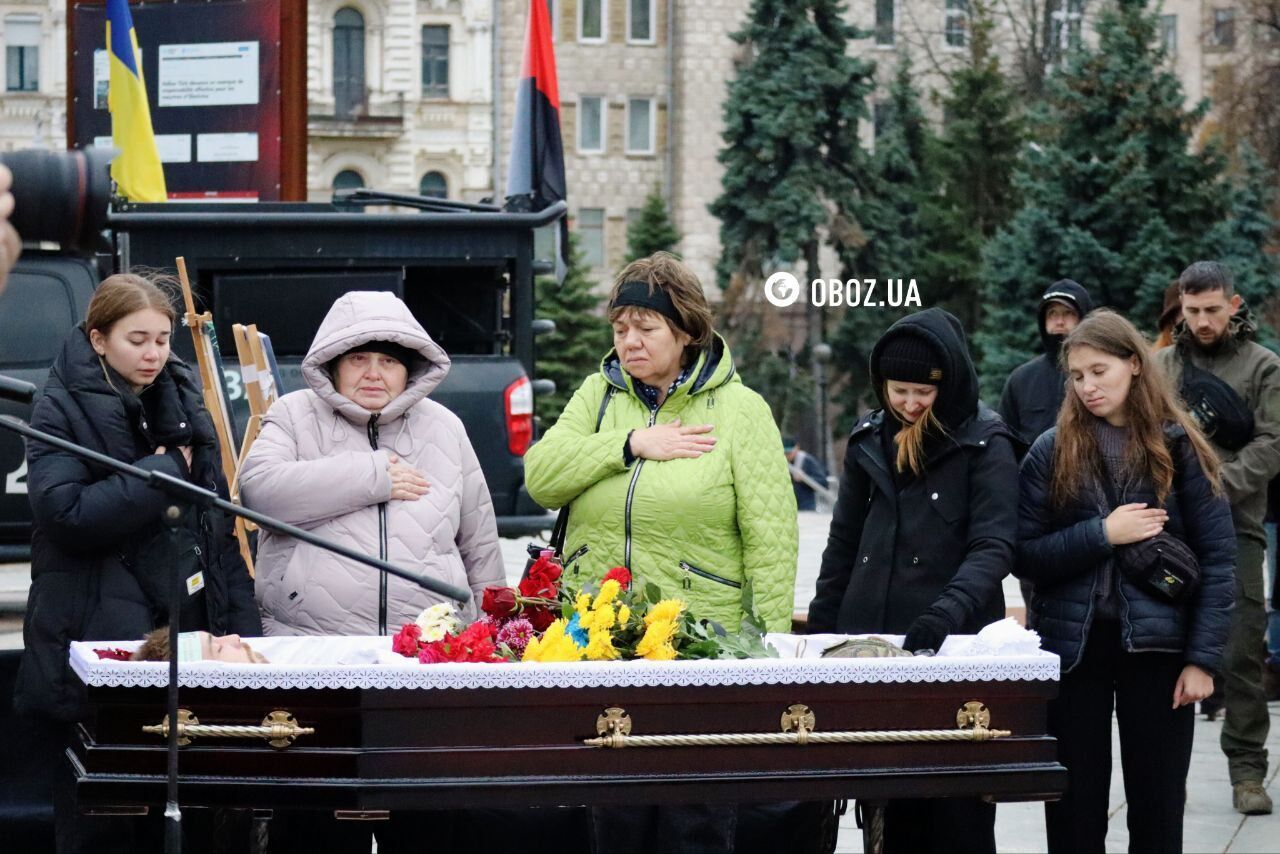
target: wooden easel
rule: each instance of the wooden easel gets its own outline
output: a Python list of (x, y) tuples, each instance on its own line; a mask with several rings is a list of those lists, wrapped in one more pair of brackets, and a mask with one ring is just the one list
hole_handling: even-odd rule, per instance
[[(219, 446), (222, 468), (229, 490), (237, 481), (238, 459), (234, 446), (234, 433), (221, 379), (221, 359), (211, 314), (207, 312), (197, 315), (184, 257), (177, 257), (176, 262), (186, 310), (182, 321), (191, 331), (203, 390), (204, 400), (213, 422)], [(235, 532), (242, 556), (252, 577), (254, 566), (249, 547), (248, 534), (243, 520), (237, 517), (235, 521)], [(234, 492), (231, 499), (237, 498)]]
[[(278, 380), (275, 376), (263, 346), (263, 338), (255, 324), (248, 325), (234, 324), (232, 330), (238, 356), (245, 395), (249, 406), (250, 414), (236, 464), (237, 478), (231, 482), (232, 499), (238, 502), (240, 487), (237, 474), (242, 468), (252, 445), (260, 432), (266, 412), (278, 397)], [(245, 522), (247, 530), (256, 530), (254, 523)]]

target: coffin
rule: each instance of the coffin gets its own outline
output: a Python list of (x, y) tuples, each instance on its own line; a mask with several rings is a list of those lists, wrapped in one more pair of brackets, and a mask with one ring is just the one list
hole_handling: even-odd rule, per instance
[[(462, 806), (766, 801), (812, 799), (978, 796), (997, 801), (1053, 799), (1064, 792), (1066, 773), (1046, 732), (1046, 703), (1057, 694), (1058, 658), (1048, 653), (960, 655), (969, 638), (952, 637), (934, 658), (818, 659), (816, 653), (832, 636), (770, 636), (787, 658), (742, 661), (607, 662), (425, 665), (391, 654), (388, 638), (272, 638), (252, 642), (272, 664), (184, 664), (180, 677), (180, 704), (204, 727), (233, 727), (213, 733), (184, 724), (191, 741), (180, 749), (180, 798), (183, 805), (324, 809), (354, 813)], [(100, 661), (93, 649), (127, 644), (73, 643), (72, 666), (88, 687), (91, 711), (69, 751), (82, 808), (111, 810), (164, 803), (167, 663)]]

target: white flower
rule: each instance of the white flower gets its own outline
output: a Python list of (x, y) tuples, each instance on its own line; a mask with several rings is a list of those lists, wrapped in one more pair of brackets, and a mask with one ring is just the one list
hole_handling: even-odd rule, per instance
[(426, 642), (433, 642), (441, 640), (449, 633), (457, 630), (460, 624), (454, 614), (454, 609), (451, 603), (439, 603), (428, 608), (421, 613), (415, 621), (422, 631), (421, 641)]

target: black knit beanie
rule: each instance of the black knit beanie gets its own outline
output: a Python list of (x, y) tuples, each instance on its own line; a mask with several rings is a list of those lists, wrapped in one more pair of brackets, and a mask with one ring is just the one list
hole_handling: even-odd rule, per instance
[(880, 354), (879, 371), (884, 380), (912, 383), (937, 385), (943, 381), (942, 360), (937, 350), (921, 337), (914, 335), (895, 335), (885, 345)]
[(411, 349), (390, 341), (373, 340), (352, 347), (334, 360), (334, 364), (344, 356), (351, 353), (364, 352), (377, 353), (395, 358), (399, 361), (408, 369), (412, 369), (416, 360), (420, 358), (420, 354)]

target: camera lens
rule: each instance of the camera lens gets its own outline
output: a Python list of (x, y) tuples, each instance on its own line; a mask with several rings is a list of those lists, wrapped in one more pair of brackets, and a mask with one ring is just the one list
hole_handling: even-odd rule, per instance
[(49, 241), (59, 244), (64, 251), (91, 254), (102, 240), (101, 233), (106, 224), (110, 194), (109, 164), (112, 156), (112, 150), (91, 148), (61, 152), (32, 149), (0, 154), (0, 160), (13, 172), (12, 191), (16, 203), (9, 219), (25, 242)]

